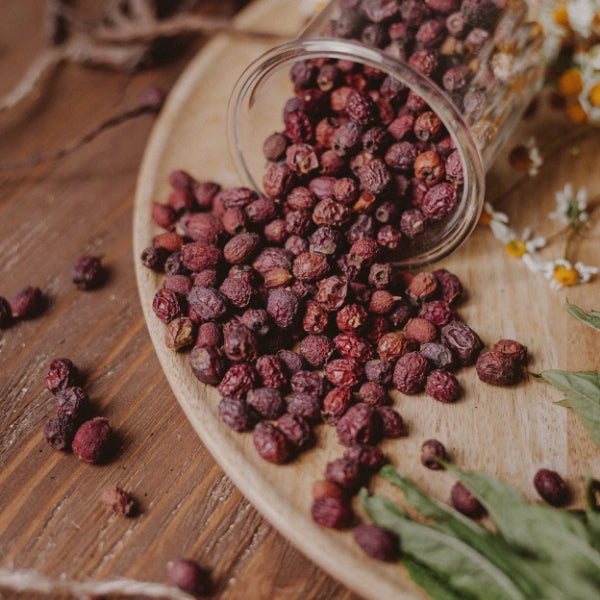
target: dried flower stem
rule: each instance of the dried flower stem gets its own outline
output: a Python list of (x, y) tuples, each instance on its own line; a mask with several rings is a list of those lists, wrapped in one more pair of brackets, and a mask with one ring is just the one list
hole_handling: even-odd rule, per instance
[(157, 107), (153, 105), (144, 104), (110, 117), (89, 131), (77, 140), (66, 146), (53, 152), (44, 154), (34, 155), (22, 161), (0, 163), (0, 170), (4, 170), (31, 167), (47, 162), (60, 159), (76, 150), (92, 140), (105, 130), (116, 126), (126, 121), (144, 114), (153, 113), (157, 113)]
[(156, 583), (138, 581), (122, 578), (104, 581), (98, 581), (78, 582), (65, 579), (53, 580), (35, 571), (27, 569), (17, 570), (4, 569), (0, 569), (0, 587), (20, 592), (32, 592), (48, 594), (69, 594), (75, 596), (89, 595), (98, 596), (106, 596), (110, 594), (116, 594), (124, 596), (159, 598), (177, 600), (189, 600), (190, 596), (172, 586)]
[(292, 36), (283, 33), (266, 31), (251, 30), (235, 26), (229, 18), (213, 17), (195, 14), (197, 15), (177, 15), (171, 18), (160, 21), (145, 23), (136, 23), (120, 29), (115, 29), (103, 27), (98, 29), (92, 33), (93, 37), (101, 42), (118, 43), (144, 42), (153, 41), (159, 37), (172, 37), (192, 33), (226, 33), (259, 39), (272, 40), (278, 40)]

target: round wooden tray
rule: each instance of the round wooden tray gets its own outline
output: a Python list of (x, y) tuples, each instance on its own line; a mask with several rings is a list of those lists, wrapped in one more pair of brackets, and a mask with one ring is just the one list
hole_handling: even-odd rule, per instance
[[(196, 432), (226, 473), (264, 516), (283, 534), (315, 562), (353, 590), (367, 598), (425, 599), (424, 594), (410, 581), (402, 567), (367, 559), (354, 544), (350, 532), (330, 531), (315, 525), (310, 516), (312, 482), (322, 477), (327, 462), (343, 454), (332, 427), (320, 426), (316, 446), (290, 465), (274, 466), (258, 458), (250, 434), (235, 434), (220, 422), (217, 409), (220, 394), (196, 381), (189, 367), (187, 354), (171, 352), (164, 344), (165, 327), (152, 313), (151, 302), (162, 278), (142, 266), (138, 257), (157, 231), (150, 214), (151, 201), (165, 202), (169, 190), (167, 180), (170, 170), (184, 168), (198, 178), (214, 180), (225, 186), (240, 185), (226, 142), (226, 107), (235, 81), (248, 63), (267, 49), (268, 43), (247, 37), (220, 35), (207, 44), (189, 66), (172, 91), (151, 135), (139, 175), (134, 214), (134, 243), (137, 281), (145, 318), (155, 349), (172, 389)], [(408, 426), (409, 436), (382, 444), (393, 465), (437, 498), (447, 499), (453, 479), (449, 473), (428, 471), (420, 464), (419, 453), (422, 440), (434, 437), (444, 442), (454, 461), (463, 468), (485, 470), (510, 482), (532, 500), (536, 499), (530, 480), (541, 465), (559, 470), (576, 491), (574, 502), (581, 505), (580, 481), (588, 466), (600, 467), (599, 455), (589, 436), (572, 412), (550, 402), (561, 398), (543, 385), (528, 380), (510, 389), (488, 387), (477, 380), (473, 369), (464, 369), (457, 374), (465, 393), (459, 402), (446, 406), (422, 395), (411, 397), (396, 395), (393, 400)], [(531, 371), (553, 368), (592, 369), (598, 339), (590, 329), (569, 319), (563, 308), (565, 294), (551, 291), (543, 277), (529, 273), (524, 265), (505, 255), (487, 228), (480, 228), (455, 255), (440, 264), (458, 274), (471, 295), (458, 313), (490, 344), (503, 337), (514, 337), (529, 346), (532, 354)], [(282, 0), (257, 0), (238, 17), (239, 26), (276, 30), (283, 23), (294, 25), (302, 23), (301, 3)], [(564, 185), (557, 170), (553, 179), (538, 180), (539, 203), (523, 203), (533, 190), (528, 182), (510, 196), (504, 206), (516, 210), (522, 223), (536, 223), (552, 208), (554, 190)], [(569, 290), (569, 300), (587, 307), (586, 298), (598, 298), (598, 281)], [(600, 183), (593, 170), (577, 162), (570, 170), (594, 186)], [(375, 478), (370, 489), (393, 494), (387, 485)], [(593, 262), (593, 245), (580, 249)], [(505, 181), (501, 169), (493, 182)]]

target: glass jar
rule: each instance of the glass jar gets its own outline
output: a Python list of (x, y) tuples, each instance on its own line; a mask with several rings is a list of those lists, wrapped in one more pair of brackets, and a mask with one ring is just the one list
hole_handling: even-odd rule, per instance
[[(542, 27), (531, 18), (530, 7), (524, 0), (333, 0), (316, 14), (299, 38), (269, 50), (245, 70), (234, 88), (229, 108), (229, 141), (237, 168), (246, 183), (258, 191), (284, 200), (291, 187), (306, 187), (316, 193), (316, 201), (328, 201), (330, 211), (345, 213), (329, 224), (348, 230), (360, 219), (388, 252), (389, 259), (405, 268), (421, 268), (450, 254), (467, 238), (477, 224), (484, 201), (486, 171), (542, 83), (548, 56)], [(341, 178), (354, 195), (349, 198), (334, 192), (334, 183)], [(264, 143), (275, 132), (286, 134), (272, 136), (266, 159)]]

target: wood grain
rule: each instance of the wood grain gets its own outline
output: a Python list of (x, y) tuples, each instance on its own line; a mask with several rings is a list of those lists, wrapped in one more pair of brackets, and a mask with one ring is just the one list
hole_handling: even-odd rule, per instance
[[(285, 538), (248, 501), (212, 457), (183, 410), (163, 372), (146, 325), (135, 276), (138, 254), (132, 243), (134, 193), (153, 118), (143, 117), (102, 135), (66, 159), (26, 170), (0, 171), (0, 294), (9, 297), (26, 284), (40, 285), (50, 301), (46, 313), (0, 333), (0, 571), (26, 569), (50, 577), (94, 582), (121, 577), (164, 584), (166, 562), (182, 555), (193, 557), (212, 571), (215, 584), (213, 597), (226, 599), (357, 600), (359, 594), (326, 573)], [(396, 464), (439, 498), (446, 498), (452, 479), (444, 473), (432, 474), (418, 467), (418, 448), (425, 435), (443, 438), (459, 466), (485, 469), (514, 483), (533, 500), (530, 476), (538, 466), (550, 466), (564, 473), (577, 493), (573, 505), (581, 504), (580, 483), (586, 468), (599, 475), (598, 453), (575, 416), (550, 403), (561, 396), (533, 382), (491, 394), (466, 370), (461, 376), (466, 399), (452, 407), (435, 406), (424, 398), (397, 398), (398, 405), (410, 427), (410, 436), (384, 447)], [(564, 298), (597, 310), (598, 282), (559, 292), (550, 291), (546, 281), (503, 253), (487, 229), (481, 229), (444, 265), (460, 274), (472, 297), (460, 311), (488, 343), (509, 334), (527, 343), (533, 355), (532, 370), (547, 368), (598, 369), (597, 338), (591, 330), (564, 317)], [(116, 110), (135, 105), (143, 87), (155, 83), (169, 89), (206, 40), (195, 40), (179, 59), (129, 78), (120, 74), (70, 66), (59, 70), (44, 93), (0, 117), (0, 160), (17, 160), (64, 145)], [(98, 414), (108, 417), (119, 436), (120, 451), (108, 465), (91, 466), (50, 449), (42, 438), (43, 423), (54, 413), (53, 399), (43, 383), (49, 361), (56, 356), (70, 356), (86, 374), (86, 386)], [(551, 229), (544, 216), (553, 208), (553, 193), (568, 181), (597, 191), (600, 177), (595, 166), (600, 140), (595, 132), (579, 143), (580, 154), (554, 153), (535, 178), (527, 179), (498, 205), (519, 224)], [(2, 74), (0, 93), (7, 92), (43, 45), (41, 4), (30, 0), (6, 0), (0, 23)], [(178, 141), (168, 134), (169, 152), (149, 182), (161, 199), (170, 166), (183, 166), (231, 185), (235, 179), (226, 151), (202, 152), (204, 138), (200, 129), (193, 152), (182, 161)], [(70, 280), (70, 270), (79, 254), (101, 253), (111, 275), (103, 288), (90, 293), (76, 290)], [(132, 493), (142, 509), (135, 519), (125, 519), (105, 512), (98, 501), (103, 488), (116, 483)], [(523, 139), (533, 131), (546, 141), (569, 130), (559, 116), (545, 112), (523, 126)], [(489, 199), (499, 197), (512, 183), (502, 156), (489, 177)], [(583, 262), (598, 264), (597, 237), (580, 241), (576, 253)], [(65, 594), (17, 592), (4, 588), (0, 579), (0, 596), (4, 599), (64, 598)], [(329, 454), (338, 452), (326, 435), (312, 457), (320, 474)], [(194, 107), (199, 115), (223, 115), (223, 105)], [(138, 225), (147, 213), (136, 208), (139, 241), (151, 232)], [(299, 503), (308, 506), (308, 482), (299, 492)], [(203, 1), (206, 11), (219, 10), (225, 3)], [(345, 536), (333, 536), (342, 549), (347, 545)], [(347, 550), (336, 550), (333, 561)]]
[[(101, 581), (120, 577), (166, 584), (166, 562), (182, 556), (193, 557), (213, 572), (215, 598), (298, 598), (355, 600), (359, 597), (324, 573), (274, 530), (232, 484), (201, 442), (177, 402), (160, 367), (145, 325), (135, 278), (132, 238), (133, 201), (140, 164), (154, 119), (146, 115), (105, 133), (67, 158), (30, 169), (0, 171), (0, 294), (9, 297), (27, 284), (39, 285), (50, 301), (45, 314), (0, 332), (0, 571), (28, 570), (56, 580)], [(113, 113), (137, 104), (140, 93), (149, 84), (169, 90), (185, 66), (207, 40), (199, 37), (176, 60), (133, 76), (69, 65), (59, 70), (46, 88), (17, 108), (0, 115), (0, 161), (14, 161), (64, 146)], [(43, 423), (54, 414), (54, 402), (43, 381), (50, 361), (55, 356), (70, 356), (83, 371), (95, 411), (109, 418), (120, 439), (120, 451), (111, 463), (101, 466), (85, 465), (71, 455), (52, 451), (42, 438)], [(31, 0), (4, 1), (0, 26), (1, 95), (8, 92), (45, 43), (42, 28), (42, 3)], [(72, 265), (82, 253), (101, 253), (110, 274), (105, 286), (90, 293), (76, 290), (70, 279)], [(103, 510), (99, 495), (108, 484), (119, 484), (134, 495), (140, 506), (140, 515), (126, 520)], [(0, 579), (1, 599), (66, 598), (67, 594), (19, 592), (6, 588)], [(211, 14), (231, 9), (232, 3), (203, 0), (202, 8)]]
[[(531, 482), (536, 469), (548, 465), (567, 476), (575, 492), (575, 502), (581, 504), (581, 478), (586, 469), (571, 456), (585, 454), (587, 466), (599, 467), (598, 454), (585, 431), (569, 412), (549, 401), (554, 395), (545, 386), (528, 381), (508, 390), (481, 384), (471, 369), (459, 374), (465, 400), (452, 406), (442, 405), (424, 395), (413, 397), (395, 395), (395, 404), (409, 425), (409, 437), (384, 446), (393, 464), (439, 499), (447, 499), (453, 480), (449, 473), (429, 473), (419, 462), (420, 443), (431, 436), (443, 440), (457, 464), (487, 471), (516, 485), (530, 501), (537, 500)], [(392, 597), (414, 599), (423, 597), (396, 566), (367, 563), (348, 533), (331, 532), (315, 526), (310, 517), (310, 485), (324, 473), (325, 463), (343, 453), (330, 427), (320, 429), (317, 447), (286, 467), (268, 465), (255, 454), (250, 434), (237, 434), (220, 425), (217, 409), (219, 396), (214, 389), (200, 384), (191, 374), (186, 355), (176, 355), (164, 347), (164, 327), (154, 316), (149, 305), (161, 279), (139, 266), (137, 272), (143, 306), (161, 364), (181, 405), (198, 434), (236, 484), (271, 522), (318, 564), (367, 598)], [(204, 48), (182, 76), (151, 137), (141, 170), (135, 209), (134, 243), (141, 252), (156, 231), (150, 219), (149, 202), (166, 198), (168, 173), (175, 168), (186, 168), (199, 179), (213, 179), (233, 186), (238, 178), (227, 156), (225, 107), (237, 75), (261, 49), (259, 44), (222, 37)], [(569, 364), (564, 345), (555, 342), (575, 329), (588, 341), (594, 335), (568, 319), (563, 307), (564, 294), (551, 291), (546, 280), (505, 254), (488, 229), (480, 228), (457, 253), (441, 264), (459, 275), (469, 289), (469, 299), (459, 313), (490, 344), (503, 337), (517, 338), (530, 347), (532, 358), (530, 366), (533, 371)], [(540, 217), (551, 211), (556, 183), (536, 178), (526, 182), (502, 204), (523, 223), (547, 228)], [(244, 14), (245, 23), (266, 25), (293, 18), (286, 3), (258, 2)], [(508, 189), (515, 176), (500, 165), (490, 177), (490, 189)], [(569, 298), (594, 296), (598, 283), (569, 290)], [(587, 240), (578, 251), (592, 262), (594, 242)], [(520, 207), (530, 185), (536, 185), (535, 201)], [(556, 115), (539, 115), (536, 128), (553, 123)], [(585, 354), (576, 360), (584, 369), (585, 358)], [(231, 67), (225, 72), (218, 67), (225, 63)], [(380, 482), (373, 489), (386, 489)]]

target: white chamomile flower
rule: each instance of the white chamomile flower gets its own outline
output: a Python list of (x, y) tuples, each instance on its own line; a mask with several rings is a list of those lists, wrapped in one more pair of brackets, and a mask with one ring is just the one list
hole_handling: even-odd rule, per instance
[(554, 220), (573, 226), (587, 221), (589, 217), (588, 213), (586, 212), (588, 195), (586, 188), (581, 188), (574, 194), (572, 185), (568, 182), (562, 190), (555, 194), (557, 204), (556, 210), (550, 213), (549, 217)]
[(585, 265), (578, 261), (574, 265), (569, 261), (565, 259), (557, 259), (553, 261), (537, 261), (531, 257), (525, 260), (527, 265), (531, 270), (542, 273), (550, 282), (550, 287), (557, 290), (565, 287), (569, 287), (576, 284), (588, 282), (598, 271), (597, 267)]
[(546, 239), (542, 237), (532, 237), (532, 232), (531, 228), (527, 227), (522, 232), (521, 236), (514, 235), (511, 239), (505, 242), (505, 249), (509, 255), (518, 258), (522, 258), (526, 255), (533, 255), (540, 249), (546, 246)]
[(573, 31), (585, 38), (589, 38), (592, 32), (592, 27), (596, 10), (600, 10), (600, 2), (597, 0), (568, 0), (566, 8), (570, 26)]

